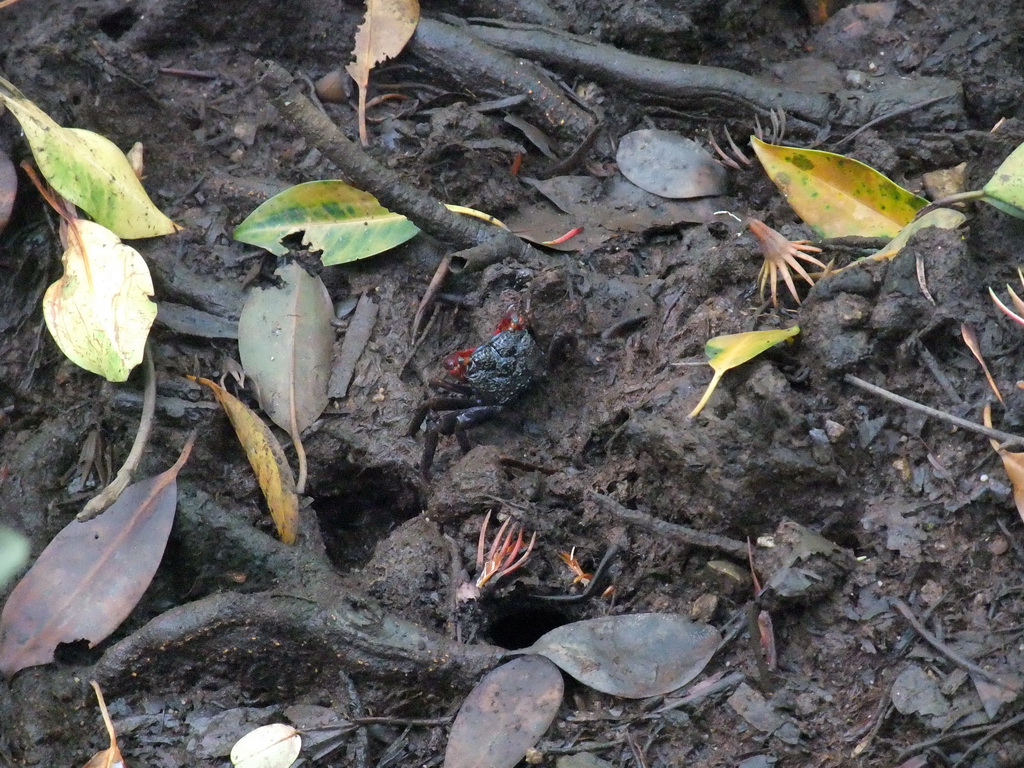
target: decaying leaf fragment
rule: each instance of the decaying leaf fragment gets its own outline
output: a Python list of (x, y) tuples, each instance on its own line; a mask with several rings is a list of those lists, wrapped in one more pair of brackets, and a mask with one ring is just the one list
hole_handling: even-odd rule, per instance
[(295, 481), (282, 448), (273, 433), (259, 417), (243, 403), (214, 382), (208, 379), (189, 376), (191, 380), (210, 388), (228, 416), (256, 475), (281, 539), (284, 543), (291, 544), (295, 542), (298, 514), (298, 496), (295, 489)]
[(176, 477), (190, 454), (195, 438), (193, 433), (174, 465), (159, 475), (129, 486), (108, 510), (88, 522), (72, 521), (54, 537), (12, 592), (0, 616), (0, 673), (9, 678), (22, 669), (51, 662), (57, 645), (87, 639), (91, 648), (104, 639), (129, 615), (149, 585), (161, 561), (174, 518), (176, 506)]
[(101, 689), (96, 681), (89, 681), (96, 694), (102, 717), (110, 740), (109, 747), (93, 756), (83, 768), (124, 768), (125, 764), (116, 741), (116, 734), (103, 697)]
[(796, 336), (799, 332), (799, 326), (794, 326), (788, 329), (757, 331), (719, 336), (711, 339), (706, 343), (705, 353), (714, 372), (713, 377), (701, 399), (687, 418), (692, 419), (697, 416), (707, 403), (725, 372), (747, 362), (780, 342)]
[(414, 33), (419, 17), (419, 0), (366, 0), (366, 13), (364, 22), (357, 31), (353, 53), (354, 61), (345, 68), (358, 86), (358, 103), (359, 133), (361, 142), (365, 147), (368, 143), (366, 127), (366, 94), (370, 70), (379, 62), (398, 55)]
[(148, 267), (139, 253), (102, 225), (82, 219), (72, 219), (69, 223), (68, 245), (63, 257), (65, 274), (47, 289), (43, 301), (43, 311), (47, 326), (61, 350), (76, 365), (116, 382), (125, 381), (133, 368), (142, 361), (146, 340), (157, 313), (157, 304), (151, 300), (154, 290)]

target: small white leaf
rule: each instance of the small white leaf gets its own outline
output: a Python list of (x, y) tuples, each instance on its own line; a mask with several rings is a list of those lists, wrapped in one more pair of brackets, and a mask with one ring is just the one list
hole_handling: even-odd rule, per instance
[(286, 724), (277, 723), (264, 726), (251, 731), (240, 739), (231, 750), (230, 759), (235, 768), (288, 768), (298, 757), (301, 747), (301, 737), (296, 729)]

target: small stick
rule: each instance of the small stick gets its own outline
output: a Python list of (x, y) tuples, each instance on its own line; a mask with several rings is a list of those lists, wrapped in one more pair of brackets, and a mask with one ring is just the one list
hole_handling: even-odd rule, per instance
[(747, 543), (725, 537), (700, 531), (684, 526), (657, 519), (640, 511), (629, 509), (607, 496), (591, 492), (588, 496), (593, 499), (606, 511), (627, 522), (670, 537), (689, 545), (725, 552), (731, 554), (745, 557), (747, 553)]
[(129, 454), (114, 480), (96, 496), (89, 501), (78, 515), (77, 519), (84, 522), (92, 519), (112, 505), (132, 481), (132, 476), (140, 464), (153, 425), (156, 399), (156, 375), (150, 347), (148, 341), (145, 347), (143, 363), (145, 386), (140, 426)]
[(414, 344), (422, 337), (421, 333), (424, 329), (428, 313), (433, 309), (438, 294), (443, 286), (445, 280), (450, 273), (450, 255), (446, 255), (439, 264), (417, 308), (411, 328), (411, 336)]
[(985, 678), (985, 679), (998, 686), (1017, 692), (1022, 691), (1022, 683), (1018, 680), (1003, 677), (985, 669), (967, 659), (942, 642), (923, 625), (917, 618), (906, 603), (899, 599), (893, 599), (892, 604), (906, 619), (920, 636), (934, 648), (963, 669)]
[(846, 374), (843, 379), (848, 383), (910, 409), (918, 411), (937, 419), (1001, 442), (1000, 448), (1004, 447), (1024, 444), (1024, 437), (988, 427), (921, 404), (870, 383), (850, 374)]

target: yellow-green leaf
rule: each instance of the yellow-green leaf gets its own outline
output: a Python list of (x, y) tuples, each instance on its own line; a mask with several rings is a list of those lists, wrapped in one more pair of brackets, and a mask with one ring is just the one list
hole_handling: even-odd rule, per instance
[(298, 517), (298, 496), (295, 490), (295, 480), (279, 442), (266, 424), (246, 405), (211, 380), (189, 376), (189, 379), (210, 388), (225, 411), (230, 421), (255, 473), (282, 541), (287, 544), (295, 543)]
[(938, 208), (927, 213), (920, 218), (913, 221), (902, 229), (896, 237), (882, 249), (868, 258), (872, 260), (882, 261), (892, 259), (907, 243), (912, 236), (925, 228), (934, 227), (945, 229), (955, 229), (963, 224), (966, 220), (966, 216), (961, 212), (948, 208)]
[(418, 233), (418, 228), (405, 217), (383, 208), (373, 196), (341, 181), (330, 180), (309, 182), (292, 187), (264, 202), (234, 230), (235, 240), (259, 246), (277, 255), (284, 255), (289, 250), (280, 243), (284, 237), (303, 231), (302, 244), (322, 251), (321, 260), (327, 266), (345, 263), (375, 255), (407, 241)]
[(43, 298), (44, 319), (57, 344), (72, 362), (111, 381), (125, 381), (132, 369), (142, 360), (146, 339), (157, 313), (157, 305), (151, 300), (153, 285), (147, 265), (137, 251), (122, 243), (114, 233), (97, 223), (85, 220), (74, 220), (69, 226), (68, 247), (64, 255), (64, 275), (49, 287)]
[(123, 152), (114, 144), (103, 136), (86, 130), (61, 127), (10, 83), (0, 77), (0, 100), (20, 123), (42, 174), (57, 192), (121, 238), (132, 239), (170, 234), (181, 229), (152, 203)]
[(901, 229), (912, 221), (918, 210), (926, 205), (927, 201), (900, 187), (877, 171), (858, 161), (828, 152), (768, 144), (752, 136), (751, 143), (764, 169), (796, 212), (819, 236), (829, 238), (848, 236), (877, 237), (895, 237)]
[(985, 195), (983, 199), (1005, 213), (1012, 215), (1018, 218), (1024, 218), (1024, 143), (1007, 157), (995, 172), (983, 189)]
[(724, 373), (752, 359), (778, 343), (796, 336), (799, 332), (799, 326), (794, 326), (788, 329), (746, 332), (715, 337), (706, 342), (705, 353), (709, 363), (714, 371), (713, 377), (700, 401), (687, 418), (691, 419), (698, 415), (710, 398)]

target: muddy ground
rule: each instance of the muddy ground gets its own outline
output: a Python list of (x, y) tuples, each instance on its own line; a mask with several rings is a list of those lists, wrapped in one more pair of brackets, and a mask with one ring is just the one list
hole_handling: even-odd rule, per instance
[[(157, 424), (142, 470), (148, 476), (169, 467), (193, 426), (201, 436), (179, 480), (179, 513), (164, 562), (141, 604), (113, 637), (96, 648), (65, 646), (53, 665), (25, 670), (0, 688), (0, 763), (34, 766), (81, 765), (105, 743), (88, 680), (103, 684), (128, 765), (223, 766), (232, 741), (258, 723), (325, 717), (385, 717), (341, 733), (318, 765), (439, 766), (450, 717), (503, 648), (523, 647), (551, 627), (581, 618), (653, 611), (676, 612), (724, 627), (751, 599), (745, 556), (691, 543), (629, 520), (629, 510), (738, 541), (757, 540), (798, 522), (847, 550), (819, 570), (813, 591), (771, 603), (779, 669), (765, 675), (743, 633), (715, 656), (705, 674), (742, 672), (719, 692), (656, 714), (665, 702), (616, 700), (568, 680), (566, 701), (539, 747), (543, 766), (578, 752), (620, 766), (1024, 765), (1019, 699), (985, 709), (975, 684), (984, 679), (925, 642), (896, 606), (905, 604), (949, 650), (999, 675), (1022, 670), (1024, 536), (1004, 470), (985, 438), (878, 399), (843, 381), (848, 373), (974, 422), (991, 392), (959, 333), (970, 322), (1007, 401), (996, 422), (1010, 432), (1022, 428), (1024, 395), (1017, 387), (1024, 332), (996, 312), (986, 290), (1016, 280), (1024, 223), (979, 205), (961, 231), (920, 234), (892, 263), (853, 268), (820, 282), (799, 306), (763, 307), (755, 291), (760, 259), (753, 236), (731, 217), (622, 232), (573, 252), (538, 251), (449, 277), (422, 344), (411, 341), (412, 318), (442, 255), (460, 247), (425, 235), (384, 255), (346, 266), (318, 268), (336, 306), (368, 294), (380, 311), (347, 397), (336, 400), (305, 436), (311, 471), (299, 547), (279, 545), (244, 455), (215, 403), (182, 375), (220, 376), (237, 344), (159, 321), (151, 338), (159, 377)], [(432, 22), (399, 58), (374, 74), (374, 94), (404, 94), (372, 109), (370, 155), (434, 197), (511, 218), (544, 199), (510, 172), (519, 145), (527, 150), (521, 176), (540, 176), (554, 164), (481, 102), (525, 92), (519, 58), (543, 67), (561, 93), (553, 106), (528, 98), (510, 110), (550, 134), (557, 159), (567, 159), (598, 124), (596, 138), (567, 172), (601, 179), (614, 173), (614, 141), (632, 129), (657, 126), (699, 138), (748, 135), (773, 106), (787, 108), (790, 143), (830, 147), (873, 118), (887, 117), (840, 148), (919, 191), (924, 173), (967, 163), (967, 188), (977, 188), (1024, 137), (1024, 11), (1012, 0), (956, 4), (898, 0), (881, 9), (846, 8), (818, 27), (798, 2), (510, 2), (424, 3)], [(354, 3), (24, 1), (0, 11), (4, 42), (0, 70), (61, 123), (102, 132), (124, 147), (145, 143), (147, 189), (183, 232), (137, 245), (155, 275), (157, 301), (236, 320), (246, 290), (272, 274), (275, 257), (231, 240), (231, 229), (268, 195), (290, 184), (339, 176), (319, 148), (278, 115), (256, 78), (265, 60), (312, 81), (346, 62), (362, 10)], [(111, 386), (67, 363), (45, 330), (39, 305), (44, 288), (60, 274), (60, 249), (39, 199), (23, 185), (15, 217), (1, 238), (0, 521), (29, 535), (36, 555), (127, 454), (140, 416), (141, 381)], [(561, 340), (542, 380), (500, 418), (472, 430), (470, 453), (443, 437), (429, 482), (420, 478), (422, 439), (406, 437), (406, 427), (446, 354), (485, 341), (509, 304), (528, 299), (540, 346)], [(641, 55), (759, 75), (771, 84), (754, 97), (684, 86), (646, 90), (621, 73), (539, 49), (535, 27), (485, 28), (512, 54), (489, 60), (466, 42), (472, 33), (446, 13), (569, 30)], [(472, 573), (477, 533), (486, 511), (517, 519), (539, 539), (528, 565), (475, 601), (457, 601), (456, 589)], [(797, 323), (801, 339), (728, 375), (703, 415), (686, 419), (710, 378), (702, 347), (710, 336)], [(732, 194), (719, 205), (742, 219), (757, 216), (794, 239), (810, 236), (762, 171), (731, 172)], [(614, 596), (560, 606), (533, 599), (578, 589), (556, 553), (571, 550), (591, 570), (612, 543)], [(0, 145), (16, 160), (28, 155), (15, 121), (0, 116)], [(348, 136), (355, 136), (354, 97), (324, 107)], [(858, 251), (824, 243), (826, 257), (847, 264)], [(912, 89), (925, 79), (944, 96), (928, 103)], [(886, 87), (911, 90), (862, 110)], [(763, 693), (770, 717), (742, 708), (747, 703)], [(758, 548), (762, 576), (771, 576), (772, 550)], [(95, 453), (79, 459), (90, 434), (100, 437)], [(932, 301), (918, 284), (922, 264)]]

